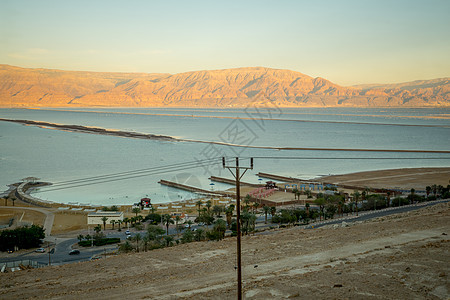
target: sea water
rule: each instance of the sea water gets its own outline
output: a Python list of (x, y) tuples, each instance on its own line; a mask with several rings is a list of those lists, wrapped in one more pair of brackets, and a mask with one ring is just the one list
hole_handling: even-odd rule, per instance
[[(432, 153), (368, 152), (311, 150), (280, 150), (274, 148), (292, 148), (419, 150), (443, 151), (450, 150), (450, 109), (423, 108), (419, 109), (331, 108), (279, 108), (274, 106), (262, 108), (232, 109), (136, 108), (18, 109), (0, 109), (0, 118), (42, 121), (68, 125), (79, 125), (175, 137), (183, 141), (164, 141), (128, 138), (57, 130), (0, 121), (0, 190), (7, 190), (7, 185), (31, 176), (55, 185), (40, 190), (34, 195), (43, 199), (63, 203), (74, 202), (107, 205), (133, 204), (143, 197), (149, 197), (155, 202), (166, 202), (190, 199), (198, 195), (159, 185), (158, 180), (163, 179), (197, 186), (210, 191), (229, 188), (229, 185), (209, 182), (209, 176), (232, 177), (217, 158), (215, 165), (207, 165), (209, 159), (223, 157), (241, 157), (240, 165), (249, 165), (248, 157), (254, 157), (254, 169), (245, 174), (242, 181), (261, 182), (255, 173), (264, 172), (307, 179), (323, 175), (394, 168), (423, 167), (450, 167), (450, 153)], [(212, 144), (202, 142), (217, 142)]]

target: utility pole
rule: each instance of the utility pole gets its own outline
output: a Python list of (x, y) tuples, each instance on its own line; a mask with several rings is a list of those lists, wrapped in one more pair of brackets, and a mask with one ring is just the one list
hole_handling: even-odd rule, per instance
[[(237, 295), (238, 300), (242, 300), (242, 279), (241, 256), (241, 233), (240, 212), (240, 180), (248, 169), (253, 169), (253, 158), (250, 158), (250, 167), (239, 167), (239, 159), (237, 156), (235, 166), (227, 166), (226, 164), (225, 157), (222, 157), (223, 168), (227, 168), (231, 172), (234, 177), (236, 181), (236, 199), (237, 221), (237, 269), (238, 275), (237, 282), (238, 288)], [(244, 170), (241, 176), (240, 174), (240, 170)], [(234, 169), (235, 173), (231, 170)]]

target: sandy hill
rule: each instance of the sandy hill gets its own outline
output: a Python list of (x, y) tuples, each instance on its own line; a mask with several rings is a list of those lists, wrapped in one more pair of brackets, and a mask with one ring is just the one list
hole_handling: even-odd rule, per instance
[[(450, 255), (449, 230), (450, 212), (448, 202), (407, 213), (389, 216), (356, 224), (345, 223), (312, 230), (301, 229), (297, 227), (283, 230), (272, 230), (263, 235), (244, 236), (242, 241), (243, 291), (244, 299), (448, 299), (450, 290), (448, 277)], [(28, 299), (38, 297), (42, 299), (122, 299), (126, 298), (147, 299), (236, 299), (236, 238), (228, 238), (219, 242), (197, 242), (146, 252), (120, 255), (101, 260), (8, 273), (0, 273), (0, 299)]]
[(171, 75), (167, 74), (80, 72), (43, 69), (27, 69), (0, 64), (0, 106), (7, 107), (54, 106), (176, 106), (201, 107), (240, 107), (252, 104), (263, 105), (269, 102), (281, 106), (290, 107), (319, 107), (352, 106), (365, 107), (388, 106), (396, 107), (403, 106), (450, 106), (450, 79), (447, 78), (390, 85), (370, 85), (351, 87), (343, 87), (322, 78), (313, 78), (299, 72), (259, 67), (189, 72)]

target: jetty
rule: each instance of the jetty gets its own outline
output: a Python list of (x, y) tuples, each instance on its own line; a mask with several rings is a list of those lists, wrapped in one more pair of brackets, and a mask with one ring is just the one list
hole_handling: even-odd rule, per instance
[(165, 180), (162, 179), (157, 183), (171, 187), (173, 187), (184, 190), (196, 193), (208, 195), (217, 195), (234, 197), (235, 199), (235, 194), (234, 192), (220, 191), (214, 191), (214, 192), (204, 189), (179, 183)]
[[(212, 181), (219, 182), (229, 184), (235, 186), (236, 182), (234, 179), (230, 179), (221, 177), (212, 176), (208, 179)], [(262, 185), (260, 184), (256, 184), (240, 181), (240, 185), (242, 186), (259, 187)]]

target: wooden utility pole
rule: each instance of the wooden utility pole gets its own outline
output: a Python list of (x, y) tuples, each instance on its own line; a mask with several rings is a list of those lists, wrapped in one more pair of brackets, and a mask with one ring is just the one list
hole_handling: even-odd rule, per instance
[[(226, 163), (225, 157), (222, 158), (223, 167), (228, 169), (234, 177), (236, 181), (236, 199), (237, 221), (236, 219), (237, 225), (237, 270), (238, 274), (237, 283), (238, 288), (237, 292), (238, 300), (242, 300), (242, 278), (241, 257), (241, 234), (240, 211), (240, 180), (248, 169), (253, 169), (253, 158), (250, 159), (250, 167), (239, 167), (239, 159), (237, 156), (235, 166), (227, 166)], [(240, 176), (240, 169), (244, 170)], [(234, 169), (235, 173), (231, 170)]]

